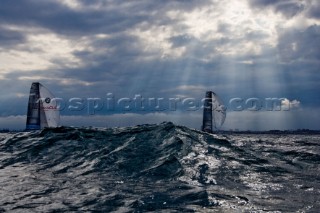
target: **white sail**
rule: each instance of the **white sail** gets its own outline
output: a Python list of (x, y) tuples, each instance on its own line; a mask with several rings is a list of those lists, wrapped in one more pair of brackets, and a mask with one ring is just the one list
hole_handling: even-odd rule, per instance
[(39, 86), (41, 104), (40, 105), (40, 118), (41, 128), (48, 127), (56, 127), (59, 125), (60, 119), (60, 114), (57, 106), (57, 102), (53, 94), (45, 87), (41, 84)]
[(213, 112), (212, 114), (213, 126), (217, 129), (219, 129), (223, 124), (225, 120), (226, 116), (226, 108), (221, 100), (218, 96), (218, 95), (213, 92), (212, 93), (212, 108)]

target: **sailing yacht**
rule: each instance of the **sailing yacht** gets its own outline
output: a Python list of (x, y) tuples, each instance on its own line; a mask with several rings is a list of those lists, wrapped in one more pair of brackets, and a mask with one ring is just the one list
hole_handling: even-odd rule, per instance
[(203, 120), (202, 128), (201, 129), (202, 131), (211, 133), (222, 126), (225, 120), (226, 116), (226, 109), (222, 102), (216, 93), (215, 93), (211, 91), (207, 91), (204, 103)]
[(57, 106), (57, 102), (53, 94), (45, 87), (41, 83), (37, 82), (33, 82), (30, 89), (30, 93), (29, 97), (27, 117), (26, 126), (26, 130), (37, 130), (42, 129), (46, 127), (58, 127), (60, 120), (60, 113)]

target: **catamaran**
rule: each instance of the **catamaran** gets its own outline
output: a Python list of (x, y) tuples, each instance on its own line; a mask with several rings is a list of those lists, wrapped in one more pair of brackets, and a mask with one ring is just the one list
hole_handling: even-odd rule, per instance
[(202, 131), (212, 133), (214, 129), (215, 130), (219, 129), (223, 124), (225, 120), (226, 116), (226, 109), (223, 103), (220, 99), (217, 94), (211, 91), (207, 91), (204, 103), (203, 120), (202, 128), (201, 129)]
[(53, 94), (45, 87), (41, 83), (37, 82), (33, 82), (30, 89), (30, 93), (29, 97), (27, 117), (26, 126), (26, 130), (36, 130), (43, 129), (46, 127), (58, 127), (60, 120), (60, 113), (57, 106), (57, 102)]

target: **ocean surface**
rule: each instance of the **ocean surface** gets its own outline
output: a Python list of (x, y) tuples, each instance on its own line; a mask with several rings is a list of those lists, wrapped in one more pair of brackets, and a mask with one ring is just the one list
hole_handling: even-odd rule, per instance
[(157, 125), (145, 125), (122, 128), (81, 128), (63, 127), (32, 132), (8, 133), (0, 133), (0, 212), (172, 212), (320, 212), (320, 135), (270, 134), (250, 134), (213, 135), (170, 123), (164, 123)]

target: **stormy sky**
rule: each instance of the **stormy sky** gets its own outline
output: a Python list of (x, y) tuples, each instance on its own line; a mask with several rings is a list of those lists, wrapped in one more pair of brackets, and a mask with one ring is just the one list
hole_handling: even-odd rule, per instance
[[(201, 100), (207, 90), (214, 90), (227, 107), (227, 117), (223, 129), (257, 130), (306, 128), (313, 129), (320, 129), (320, 74), (320, 1), (316, 0), (167, 0), (160, 1), (142, 0), (42, 0), (1, 0), (0, 9), (0, 128), (23, 129), (25, 125), (27, 105), (31, 82), (40, 82), (63, 100), (64, 108), (61, 112), (61, 125), (72, 126), (121, 126), (168, 121), (199, 129), (202, 121)], [(150, 106), (152, 100), (164, 100), (164, 105), (172, 99), (176, 100), (175, 105), (158, 109), (149, 106), (142, 110), (133, 101), (130, 110), (123, 106), (136, 97), (143, 97)], [(282, 100), (281, 105), (288, 110), (271, 110), (264, 106), (269, 98), (277, 98)], [(263, 106), (258, 110), (250, 110), (245, 101), (255, 98)], [(79, 110), (70, 110), (70, 106), (75, 98), (83, 100), (83, 107)], [(231, 102), (236, 99), (242, 100), (243, 110), (235, 110)], [(186, 107), (184, 99), (193, 100), (197, 109)], [(116, 108), (111, 111), (107, 103), (112, 95)]]

